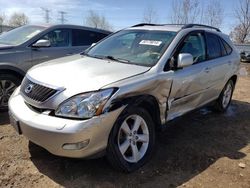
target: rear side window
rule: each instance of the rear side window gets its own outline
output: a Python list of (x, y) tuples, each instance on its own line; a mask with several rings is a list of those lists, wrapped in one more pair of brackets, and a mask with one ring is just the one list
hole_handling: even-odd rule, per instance
[(88, 46), (92, 44), (93, 43), (95, 43), (107, 36), (106, 34), (90, 31), (77, 29), (73, 29), (72, 32), (72, 46)]
[(217, 36), (213, 34), (209, 33), (207, 33), (207, 47), (208, 59), (212, 59), (220, 57), (222, 53), (221, 52), (221, 47), (220, 42)]
[(226, 48), (225, 47), (222, 41), (222, 39), (219, 39), (219, 41), (220, 43), (222, 56), (226, 56), (227, 54)]
[(228, 43), (227, 43), (223, 40), (221, 40), (226, 50), (227, 54), (231, 54), (232, 53), (232, 49)]

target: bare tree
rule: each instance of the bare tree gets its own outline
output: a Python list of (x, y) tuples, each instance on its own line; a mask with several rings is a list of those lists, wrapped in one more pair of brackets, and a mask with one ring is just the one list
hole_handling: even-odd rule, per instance
[(173, 0), (172, 3), (172, 12), (171, 19), (172, 23), (181, 24), (185, 24), (197, 22), (199, 20), (199, 16), (201, 8), (200, 7), (199, 0)]
[(204, 18), (203, 23), (207, 24), (211, 26), (218, 27), (220, 27), (223, 21), (223, 13), (224, 11), (221, 4), (221, 1), (217, 0), (211, 0), (213, 1), (209, 1), (209, 3), (206, 8), (205, 13), (205, 20)]
[(238, 44), (245, 43), (249, 43), (249, 36), (248, 36), (249, 34), (246, 35), (245, 29), (241, 26), (243, 25), (238, 25), (233, 29), (234, 30), (230, 32), (230, 36), (233, 41)]
[(92, 10), (90, 10), (87, 17), (86, 17), (85, 21), (87, 26), (88, 26), (101, 29), (108, 30), (113, 30), (113, 26), (108, 22), (104, 16), (100, 15)]
[(238, 24), (230, 34), (231, 37), (235, 42), (240, 43), (244, 43), (248, 42), (249, 38), (250, 30), (250, 0), (241, 0), (239, 4), (239, 7), (235, 10), (236, 16), (237, 22), (238, 20)]
[(29, 23), (29, 18), (23, 13), (13, 13), (10, 17), (9, 21), (9, 25), (14, 27), (18, 27)]
[(151, 6), (150, 6), (148, 7), (144, 10), (144, 13), (142, 22), (145, 23), (157, 23), (158, 21), (158, 15), (156, 10)]

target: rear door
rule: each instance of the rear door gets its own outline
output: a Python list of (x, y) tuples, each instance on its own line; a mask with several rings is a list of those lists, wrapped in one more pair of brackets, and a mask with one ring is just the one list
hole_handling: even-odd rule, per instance
[(167, 120), (170, 120), (196, 108), (201, 105), (205, 101), (202, 101), (205, 94), (208, 90), (211, 85), (211, 77), (210, 66), (206, 59), (206, 46), (205, 33), (202, 31), (196, 31), (198, 32), (193, 32), (187, 35), (181, 43), (174, 54), (173, 59), (177, 60), (179, 53), (189, 53), (193, 56), (194, 64), (190, 66), (175, 70), (173, 76), (172, 88), (170, 93), (168, 106), (169, 106), (168, 116)]
[(230, 55), (232, 51), (231, 47), (220, 37), (215, 34), (207, 32), (206, 31), (207, 49), (207, 57), (210, 69), (211, 78), (210, 79), (210, 88), (207, 93), (204, 100), (206, 100), (206, 98), (217, 98), (222, 90), (225, 84), (225, 79), (230, 77), (226, 74), (231, 74), (232, 62)]
[(49, 32), (39, 39), (37, 41), (41, 39), (49, 40), (51, 44), (51, 46), (49, 47), (32, 48), (32, 64), (35, 65), (46, 61), (65, 56), (74, 54), (75, 53), (71, 46), (71, 30), (69, 29), (63, 29), (59, 28), (61, 29), (56, 29), (52, 31)]

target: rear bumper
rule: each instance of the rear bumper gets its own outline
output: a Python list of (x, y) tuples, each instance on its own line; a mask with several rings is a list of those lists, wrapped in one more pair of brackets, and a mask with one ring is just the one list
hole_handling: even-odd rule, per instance
[[(26, 105), (22, 96), (18, 94), (14, 94), (11, 98), (9, 102), (9, 108), (10, 118), (13, 126), (17, 131), (17, 127), (20, 129), (21, 133), (31, 141), (44, 148), (53, 154), (60, 156), (79, 158), (88, 157), (102, 151), (106, 148), (108, 141), (109, 134), (112, 128), (115, 121), (123, 109), (123, 107), (116, 110), (88, 120), (73, 120), (56, 117), (45, 114), (35, 112)], [(79, 149), (64, 149), (63, 145), (67, 144), (78, 143), (80, 142), (89, 142), (85, 148)]]

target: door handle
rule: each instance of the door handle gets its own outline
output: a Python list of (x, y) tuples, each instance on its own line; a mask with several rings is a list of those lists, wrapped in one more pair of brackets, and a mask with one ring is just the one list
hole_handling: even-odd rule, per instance
[(211, 69), (212, 68), (206, 67), (208, 68), (205, 68), (204, 72), (209, 73)]

